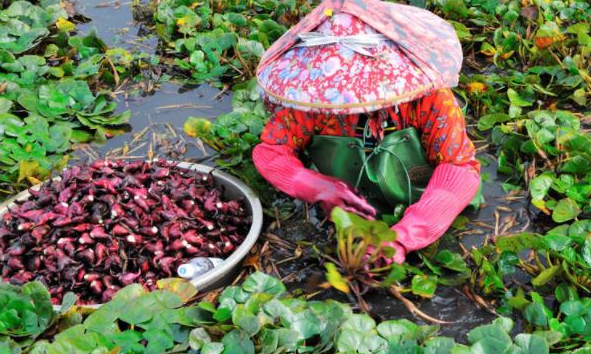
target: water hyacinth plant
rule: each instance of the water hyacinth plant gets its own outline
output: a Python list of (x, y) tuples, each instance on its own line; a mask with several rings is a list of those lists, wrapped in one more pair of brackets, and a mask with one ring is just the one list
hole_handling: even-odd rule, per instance
[[(475, 328), (468, 333), (466, 344), (458, 344), (452, 338), (437, 336), (438, 327), (417, 325), (407, 320), (392, 320), (379, 323), (367, 315), (353, 313), (348, 305), (334, 301), (308, 301), (292, 296), (278, 279), (254, 272), (239, 285), (226, 288), (214, 304), (208, 301), (190, 302), (196, 291), (179, 279), (159, 282), (160, 289), (149, 293), (136, 284), (128, 286), (118, 292), (112, 300), (97, 310), (87, 310), (70, 306), (75, 297), (70, 298), (59, 313), (49, 310), (49, 320), (42, 322), (43, 327), (32, 332), (45, 338), (34, 343), (12, 338), (0, 343), (0, 351), (27, 350), (33, 354), (75, 352), (83, 354), (116, 352), (153, 353), (242, 353), (246, 354), (290, 352), (384, 354), (404, 352), (421, 353), (516, 353), (539, 354), (549, 353), (552, 346), (560, 343), (560, 336), (550, 331), (540, 331), (535, 334), (519, 334), (512, 338), (513, 321), (507, 318), (498, 318), (493, 323)], [(49, 297), (45, 290), (46, 295), (36, 298), (38, 309), (49, 306)], [(11, 294), (28, 293), (26, 287), (10, 287)], [(0, 310), (0, 325), (5, 323), (8, 313)], [(0, 300), (5, 300), (6, 290), (0, 289)], [(587, 349), (564, 352), (583, 354)], [(569, 313), (577, 310), (564, 308)], [(0, 334), (7, 332), (0, 327)]]
[(154, 17), (157, 32), (167, 45), (165, 51), (171, 55), (171, 63), (177, 68), (189, 74), (190, 80), (198, 82), (228, 80), (237, 81), (252, 78), (259, 60), (265, 50), (305, 13), (311, 9), (311, 4), (305, 1), (260, 1), (250, 2), (219, 0), (221, 1), (204, 2), (180, 0), (159, 1)]
[(59, 0), (45, 0), (38, 3), (23, 1), (15, 1), (0, 9), (0, 193), (4, 196), (28, 185), (37, 183), (47, 178), (52, 171), (63, 167), (68, 160), (66, 155), (71, 149), (72, 144), (104, 139), (118, 133), (118, 128), (129, 123), (130, 111), (116, 112), (116, 104), (111, 99), (108, 88), (118, 86), (154, 63), (154, 59), (146, 55), (134, 55), (121, 48), (108, 48), (96, 34), (77, 34), (73, 14), (69, 14)]

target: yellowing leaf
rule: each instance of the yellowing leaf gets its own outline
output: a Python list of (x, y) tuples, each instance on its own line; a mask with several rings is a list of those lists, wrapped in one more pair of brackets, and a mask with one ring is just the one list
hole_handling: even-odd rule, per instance
[(494, 56), (496, 52), (496, 50), (493, 46), (488, 43), (485, 42), (481, 45), (480, 52), (481, 53), (487, 56)]
[(105, 133), (109, 138), (112, 137), (124, 134), (127, 132), (126, 129), (122, 128), (106, 128), (108, 129), (104, 129)]
[(56, 23), (56, 26), (59, 30), (69, 32), (73, 31), (76, 27), (74, 23), (71, 22), (66, 19), (60, 17)]
[(27, 179), (32, 185), (36, 185), (42, 183), (42, 181), (34, 177), (30, 176), (28, 176)]
[(533, 201), (532, 199), (532, 204), (542, 211), (544, 213), (547, 215), (551, 215), (551, 211), (546, 207), (545, 202), (543, 199), (534, 199)]
[(187, 303), (191, 299), (199, 292), (190, 282), (180, 278), (165, 278), (157, 281), (157, 285), (159, 289), (165, 290), (173, 293), (180, 297), (183, 303)]
[(466, 91), (470, 93), (482, 93), (487, 91), (488, 89), (487, 85), (483, 83), (479, 82), (471, 82), (466, 85)]
[(514, 51), (508, 51), (510, 52), (503, 53), (500, 57), (503, 59), (507, 59), (513, 55), (514, 53)]
[(34, 177), (34, 181), (39, 181), (39, 178), (43, 178), (47, 175), (47, 171), (41, 167), (37, 161), (19, 161), (19, 175), (17, 181), (20, 182), (26, 179), (29, 180)]
[(326, 263), (325, 266), (327, 270), (327, 274), (326, 274), (328, 282), (336, 289), (340, 291), (345, 293), (349, 293), (349, 287), (347, 282), (338, 271), (333, 263)]
[(189, 117), (185, 122), (183, 128), (187, 135), (191, 137), (203, 137), (209, 134), (210, 129), (212, 124), (209, 120), (205, 118), (193, 117)]

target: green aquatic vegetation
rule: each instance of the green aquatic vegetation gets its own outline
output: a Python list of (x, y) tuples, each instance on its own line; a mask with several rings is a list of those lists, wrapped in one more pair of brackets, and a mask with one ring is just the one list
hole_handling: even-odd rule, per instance
[(224, 0), (208, 2), (200, 2), (196, 0), (167, 0), (159, 2), (154, 17), (156, 31), (165, 44), (164, 51), (170, 59), (170, 64), (184, 72), (188, 73), (191, 81), (239, 81), (253, 77), (257, 64), (265, 49), (283, 34), (291, 24), (297, 22), (300, 15), (309, 11), (310, 7), (305, 1), (279, 1), (273, 0), (245, 2)]
[(582, 129), (579, 117), (571, 112), (559, 110), (555, 112), (542, 110), (543, 111), (532, 111), (516, 120), (510, 120), (505, 117), (496, 117), (496, 121), (491, 122), (487, 116), (480, 118), (487, 122), (482, 124), (487, 127), (495, 125), (492, 131), (492, 141), (498, 148), (498, 171), (509, 176), (512, 183), (519, 183), (525, 179), (528, 183), (532, 204), (546, 214), (551, 216), (554, 222), (561, 223), (571, 221), (589, 214), (591, 210), (589, 199), (591, 195), (591, 135)]
[[(534, 277), (531, 282), (535, 286), (541, 286), (561, 281), (570, 283), (577, 288), (584, 294), (591, 294), (591, 242), (587, 240), (591, 227), (591, 222), (587, 220), (581, 220), (568, 225), (560, 226), (551, 230), (545, 235), (537, 238), (535, 244), (531, 247), (536, 253), (530, 262), (520, 260), (520, 266)], [(522, 249), (514, 249), (513, 252), (520, 252)]]
[(0, 11), (0, 195), (12, 194), (32, 183), (36, 183), (48, 177), (52, 171), (63, 167), (68, 160), (67, 155), (73, 144), (104, 139), (116, 133), (115, 129), (129, 122), (130, 111), (116, 111), (117, 105), (112, 101), (110, 88), (121, 85), (137, 76), (149, 72), (151, 67), (158, 62), (158, 58), (140, 54), (132, 54), (121, 48), (108, 48), (102, 40), (93, 33), (82, 35), (74, 34), (76, 25), (68, 20), (68, 15), (58, 0), (44, 0), (36, 4), (24, 1), (15, 1)]
[(516, 117), (524, 107), (536, 106), (538, 102), (548, 107), (564, 107), (574, 104), (581, 107), (585, 107), (591, 88), (591, 78), (588, 71), (588, 62), (591, 51), (591, 37), (589, 33), (589, 20), (591, 16), (591, 8), (587, 1), (529, 1), (434, 0), (426, 2), (427, 8), (439, 14), (451, 22), (463, 44), (464, 54), (468, 59), (467, 66), (476, 69), (477, 74), (464, 69), (461, 82), (467, 93), (476, 117), (497, 113), (506, 113), (508, 108), (511, 117)]
[(396, 235), (384, 221), (378, 221), (366, 220), (352, 213), (347, 212), (339, 208), (334, 208), (331, 214), (331, 219), (334, 223), (336, 228), (336, 255), (328, 254), (321, 254), (325, 261), (327, 284), (342, 292), (354, 294), (362, 311), (372, 312), (362, 296), (369, 289), (385, 288), (401, 301), (409, 311), (429, 321), (437, 323), (441, 322), (420, 311), (404, 294), (411, 294), (419, 298), (432, 298), (439, 284), (446, 285), (455, 285), (463, 283), (468, 277), (470, 273), (465, 261), (459, 254), (446, 250), (441, 250), (429, 257), (421, 254), (422, 264), (412, 265), (405, 263), (400, 265), (395, 263), (388, 264), (383, 260), (392, 258), (396, 250), (385, 243), (395, 241)]
[[(477, 249), (473, 249), (470, 254), (476, 267), (473, 271), (471, 279), (472, 287), (480, 290), (487, 295), (501, 295), (509, 289), (514, 276), (518, 274), (517, 270), (521, 270), (521, 276), (530, 275), (525, 279), (536, 289), (544, 290), (561, 282), (570, 284), (578, 290), (582, 295), (591, 295), (591, 242), (587, 240), (591, 227), (591, 222), (587, 220), (581, 220), (568, 225), (563, 225), (551, 230), (544, 235), (525, 233), (501, 236), (497, 238), (494, 246), (490, 245)], [(520, 283), (525, 280), (521, 278)]]
[[(336, 240), (337, 246), (335, 263), (327, 263), (327, 276), (329, 283), (340, 290), (348, 293), (351, 286), (358, 298), (366, 286), (375, 286), (377, 277), (384, 277), (389, 273), (393, 266), (376, 266), (379, 256), (383, 255), (390, 258), (394, 255), (396, 249), (382, 244), (386, 242), (395, 242), (396, 234), (386, 223), (379, 221), (368, 221), (354, 214), (347, 212), (340, 208), (334, 208), (331, 214), (331, 218), (336, 228)], [(341, 276), (336, 269), (335, 264), (343, 271), (346, 277)], [(332, 256), (327, 258), (331, 260)]]
[(63, 353), (67, 352), (86, 353), (105, 353), (110, 352), (145, 353), (184, 352), (188, 351), (190, 331), (202, 322), (201, 311), (196, 305), (184, 305), (197, 293), (194, 288), (180, 279), (159, 281), (160, 290), (148, 292), (138, 284), (132, 284), (117, 292), (113, 299), (95, 311), (91, 310), (75, 307), (61, 315), (58, 321), (62, 324), (57, 333), (51, 335), (48, 339), (38, 341), (30, 348), (30, 353)]
[(585, 296), (589, 296), (589, 271), (586, 227), (591, 209), (589, 202), (591, 194), (591, 139), (581, 115), (568, 110), (586, 105), (589, 88), (588, 72), (586, 63), (590, 50), (588, 38), (591, 11), (587, 3), (578, 1), (532, 2), (511, 1), (506, 3), (465, 1), (464, 13), (445, 8), (444, 2), (437, 5), (445, 15), (458, 21), (455, 26), (474, 65), (488, 66), (484, 73), (462, 75), (461, 81), (478, 121), (477, 127), (480, 131), (489, 132), (492, 145), (497, 151), (498, 172), (506, 178), (505, 187), (513, 189), (527, 188), (533, 206), (547, 216), (548, 221), (561, 225), (544, 235), (530, 234), (509, 235), (497, 238), (495, 244), (472, 250), (471, 259), (475, 266), (470, 279), (471, 286), (489, 296), (501, 296), (515, 291), (514, 284), (523, 282), (520, 276), (527, 273), (530, 286), (544, 295), (549, 288), (562, 282), (572, 286)]
[(259, 137), (268, 118), (269, 114), (265, 108), (256, 87), (255, 81), (251, 80), (235, 92), (232, 98), (232, 112), (218, 116), (213, 125), (208, 118), (194, 117), (189, 117), (184, 125), (184, 130), (189, 136), (199, 138), (219, 153), (222, 158), (216, 161), (221, 167), (231, 167), (239, 165), (249, 159), (252, 148), (259, 143)]
[(15, 286), (4, 283), (0, 283), (0, 352), (4, 353), (9, 348), (15, 348), (32, 344), (35, 339), (51, 326), (55, 318), (49, 292), (40, 282), (31, 282), (21, 287)]
[[(563, 341), (562, 337), (580, 329), (567, 327), (562, 331), (543, 329), (531, 334), (523, 333), (513, 336), (513, 321), (502, 316), (488, 324), (474, 328), (467, 334), (466, 344), (458, 344), (451, 338), (437, 335), (438, 325), (422, 326), (405, 319), (377, 322), (368, 315), (354, 313), (350, 306), (333, 300), (317, 301), (294, 297), (277, 278), (256, 271), (239, 285), (227, 287), (213, 303), (208, 301), (190, 302), (196, 291), (181, 279), (170, 279), (161, 284), (164, 289), (146, 293), (138, 284), (130, 285), (118, 292), (111, 301), (96, 310), (70, 306), (76, 298), (68, 299), (60, 313), (54, 313), (50, 306), (46, 308), (47, 317), (36, 322), (41, 326), (33, 326), (34, 321), (27, 321), (28, 334), (41, 335), (43, 339), (34, 343), (28, 342), (17, 348), (15, 342), (3, 341), (0, 345), (0, 353), (22, 350), (33, 354), (74, 352), (79, 353), (219, 353), (237, 354), (274, 353), (340, 353), (379, 354), (402, 353), (446, 354), (471, 353), (493, 354), (502, 353), (539, 354), (550, 353), (550, 348), (572, 348), (572, 342)], [(44, 288), (40, 285), (28, 285), (10, 288), (18, 294), (11, 307), (26, 307), (31, 305), (26, 294), (36, 294)], [(574, 319), (564, 323), (577, 323), (576, 316), (585, 318), (589, 303), (584, 300), (579, 303), (564, 301), (561, 311)], [(36, 304), (41, 298), (35, 298), (34, 303), (38, 314), (41, 307)], [(6, 316), (1, 316), (0, 325), (5, 324)], [(11, 333), (8, 338), (17, 339), (16, 333)], [(572, 353), (587, 353), (581, 349)], [(34, 293), (24, 290), (34, 288)]]
[(55, 23), (61, 18), (68, 18), (67, 14), (58, 1), (41, 1), (40, 6), (35, 5), (27, 1), (17, 1), (13, 2), (0, 13), (0, 49), (4, 50), (10, 53), (19, 54), (28, 51), (35, 47), (46, 37), (50, 35), (49, 27)]
[(575, 288), (565, 283), (560, 283), (555, 289), (554, 294), (556, 301), (552, 308), (548, 307), (547, 302), (537, 291), (526, 295), (520, 288), (514, 295), (506, 296), (507, 308), (521, 313), (526, 322), (528, 331), (546, 331), (548, 339), (552, 338), (553, 349), (557, 351), (566, 351), (584, 347), (591, 341), (591, 298), (579, 296)]
[(75, 135), (71, 125), (66, 122), (60, 122), (50, 126), (44, 118), (36, 114), (32, 114), (23, 119), (9, 113), (1, 113), (0, 118), (0, 172), (0, 183), (4, 182), (9, 185), (16, 181), (24, 186), (28, 183), (38, 183), (40, 179), (48, 177), (51, 171), (63, 167), (68, 160), (63, 154), (70, 148), (70, 141)]
[(591, 277), (591, 243), (588, 238), (591, 228), (590, 220), (581, 220), (568, 225), (561, 225), (543, 235), (527, 233), (522, 234), (502, 236), (497, 239), (495, 246), (489, 246), (473, 251), (471, 255), (478, 268), (474, 272), (478, 275), (472, 279), (471, 286), (491, 296), (496, 295), (501, 301), (497, 311), (506, 316), (515, 311), (521, 314), (528, 325), (525, 329), (529, 332), (549, 331), (555, 340), (551, 341), (552, 349), (557, 352), (585, 347), (591, 337), (590, 311)]

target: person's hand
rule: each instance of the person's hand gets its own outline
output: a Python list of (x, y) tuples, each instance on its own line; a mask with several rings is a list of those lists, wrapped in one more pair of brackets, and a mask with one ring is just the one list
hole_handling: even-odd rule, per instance
[(396, 241), (392, 242), (384, 242), (384, 245), (392, 247), (396, 249), (395, 256), (389, 259), (381, 254), (380, 259), (388, 264), (394, 262), (399, 264), (404, 262), (407, 254), (409, 252), (421, 249), (433, 243), (437, 238), (430, 235), (428, 229), (425, 224), (425, 220), (424, 216), (420, 215), (411, 206), (407, 211), (402, 219), (398, 223), (391, 227), (391, 230), (396, 231)]
[(396, 241), (391, 241), (393, 242), (384, 242), (383, 246), (386, 246), (391, 247), (395, 249), (395, 253), (393, 257), (389, 258), (388, 258), (383, 255), (381, 255), (381, 259), (387, 264), (391, 264), (393, 262), (398, 264), (402, 264), (405, 260), (406, 256), (406, 249), (401, 244)]
[[(394, 263), (401, 264), (405, 261), (406, 253), (406, 249), (399, 243), (395, 241), (390, 242), (384, 242), (382, 246), (391, 247), (395, 249), (395, 253), (393, 257), (387, 257), (382, 253), (378, 254), (373, 267), (379, 268)], [(374, 252), (375, 248), (374, 246), (369, 246), (366, 253), (367, 257), (371, 257), (371, 254)]]
[[(399, 239), (403, 240), (408, 239), (408, 235), (406, 235), (406, 229), (399, 223), (390, 228), (397, 233), (396, 234), (396, 241), (384, 242), (382, 244), (383, 247), (390, 247), (395, 249), (395, 253), (392, 257), (388, 257), (382, 253), (378, 254), (375, 262), (375, 266), (379, 268), (379, 267), (392, 264), (393, 263), (401, 264), (405, 261), (408, 250), (404, 245), (397, 240)], [(368, 256), (375, 251), (374, 245), (368, 248)]]
[(373, 219), (376, 214), (376, 210), (362, 197), (356, 194), (352, 188), (347, 183), (332, 177), (324, 175), (308, 169), (303, 169), (297, 173), (294, 179), (296, 194), (297, 198), (310, 203), (319, 203), (330, 218), (330, 213), (334, 207), (339, 207), (348, 212), (355, 213), (367, 219)]

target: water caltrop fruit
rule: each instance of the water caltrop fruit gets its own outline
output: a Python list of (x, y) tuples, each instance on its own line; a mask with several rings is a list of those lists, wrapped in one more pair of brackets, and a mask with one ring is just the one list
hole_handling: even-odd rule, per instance
[(16, 285), (32, 280), (39, 280), (49, 288), (54, 303), (60, 303), (64, 294), (69, 291), (76, 292), (82, 304), (107, 302), (117, 289), (132, 283), (139, 283), (151, 290), (156, 287), (156, 279), (174, 276), (179, 266), (196, 257), (214, 257), (225, 258), (242, 242), (250, 227), (251, 218), (244, 207), (244, 200), (223, 200), (221, 191), (215, 187), (214, 176), (179, 167), (176, 163), (160, 160), (149, 162), (140, 160), (131, 162), (100, 160), (88, 165), (74, 166), (62, 171), (59, 179), (46, 181), (38, 190), (31, 189), (29, 199), (17, 201), (0, 219), (0, 263), (2, 277)]

